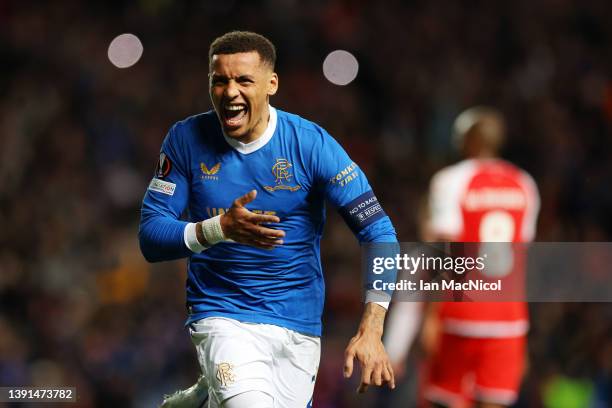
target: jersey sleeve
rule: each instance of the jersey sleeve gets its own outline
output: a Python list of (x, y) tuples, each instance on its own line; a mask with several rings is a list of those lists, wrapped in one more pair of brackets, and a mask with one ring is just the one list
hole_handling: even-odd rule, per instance
[(352, 161), (344, 149), (325, 131), (321, 129), (321, 137), (318, 138), (313, 150), (313, 164), (315, 176), (315, 182), (322, 186), (326, 198), (337, 208), (347, 224), (361, 243), (380, 242), (397, 242), (395, 231), (392, 224), (372, 190), (366, 176), (356, 163)]
[(423, 316), (423, 305), (421, 302), (399, 301), (401, 302), (394, 302), (390, 310), (387, 318), (383, 341), (389, 359), (393, 365), (404, 363), (409, 352), (417, 338)]
[(430, 186), (429, 195), (429, 227), (431, 232), (434, 236), (454, 239), (460, 235), (463, 228), (463, 219), (460, 206), (461, 192), (463, 185), (451, 168), (447, 168), (442, 170), (433, 176)]
[[(398, 252), (399, 248), (394, 227), (374, 194), (364, 173), (339, 144), (323, 130), (320, 145), (315, 146), (313, 160), (316, 182), (322, 186), (325, 196), (338, 210), (361, 244), (369, 244), (364, 249), (369, 257), (383, 254), (392, 255)], [(396, 282), (396, 270), (388, 270), (382, 275), (376, 275), (370, 270), (366, 270), (364, 279), (365, 303), (373, 302), (387, 309), (392, 296), (392, 290), (376, 290), (375, 281)], [(393, 245), (374, 245), (388, 243)]]
[(188, 160), (185, 150), (178, 137), (176, 124), (168, 133), (162, 145), (159, 159), (156, 170), (143, 199), (139, 229), (139, 240), (142, 253), (148, 261), (153, 262), (171, 260), (186, 257), (192, 254), (185, 244), (184, 233), (187, 222), (180, 220), (181, 215), (187, 206), (189, 194)]

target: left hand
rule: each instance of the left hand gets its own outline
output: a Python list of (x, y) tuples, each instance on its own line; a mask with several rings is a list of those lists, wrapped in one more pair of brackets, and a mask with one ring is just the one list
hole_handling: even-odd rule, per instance
[(382, 342), (380, 333), (373, 331), (360, 329), (358, 333), (351, 339), (345, 351), (344, 377), (348, 378), (352, 377), (354, 360), (355, 356), (361, 365), (361, 382), (357, 390), (360, 393), (364, 393), (370, 385), (382, 386), (386, 382), (390, 389), (394, 389), (395, 385), (394, 372)]

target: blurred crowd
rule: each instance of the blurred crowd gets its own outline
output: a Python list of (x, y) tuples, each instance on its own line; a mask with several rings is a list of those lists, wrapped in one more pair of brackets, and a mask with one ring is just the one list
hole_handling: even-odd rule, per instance
[[(77, 387), (80, 407), (151, 407), (160, 402), (162, 394), (195, 382), (199, 369), (187, 332), (183, 329), (185, 261), (150, 265), (141, 258), (136, 238), (140, 203), (154, 169), (161, 142), (168, 128), (179, 119), (210, 109), (207, 85), (207, 47), (216, 36), (233, 29), (249, 29), (266, 35), (277, 45), (280, 89), (271, 104), (317, 122), (328, 130), (363, 168), (403, 241), (418, 241), (419, 210), (432, 172), (458, 159), (450, 142), (452, 121), (461, 110), (476, 104), (490, 104), (502, 110), (508, 118), (509, 140), (503, 155), (532, 173), (542, 196), (537, 241), (611, 241), (612, 225), (612, 6), (608, 0), (469, 1), (435, 0), (370, 2), (366, 1), (228, 0), (221, 2), (186, 0), (36, 1), (0, 0), (0, 385), (68, 385)], [(612, 402), (612, 308), (610, 304), (531, 304), (530, 368), (518, 406), (560, 407), (609, 406)], [(407, 386), (392, 393), (370, 392), (361, 398), (355, 395), (356, 380), (342, 379), (342, 351), (358, 323), (361, 310), (358, 245), (332, 208), (323, 244), (327, 292), (322, 358), (315, 399), (317, 407), (413, 406), (415, 398)], [(344, 88), (330, 83), (322, 76), (322, 59), (335, 48), (351, 51), (360, 62), (358, 79)], [(108, 62), (107, 51), (111, 39), (124, 32), (135, 33), (145, 46), (142, 59), (132, 68), (118, 69)], [(405, 382), (419, 377), (416, 363)]]

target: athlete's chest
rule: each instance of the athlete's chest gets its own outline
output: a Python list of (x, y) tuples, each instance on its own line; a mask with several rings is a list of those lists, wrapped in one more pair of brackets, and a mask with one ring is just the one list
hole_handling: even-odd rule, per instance
[(295, 150), (290, 147), (272, 146), (265, 146), (255, 152), (243, 154), (233, 149), (227, 149), (223, 151), (201, 151), (192, 157), (190, 166), (191, 180), (190, 193), (193, 201), (203, 208), (212, 216), (227, 210), (235, 199), (254, 189), (258, 192), (257, 199), (246, 207), (257, 212), (272, 214), (287, 214), (304, 208), (310, 189), (308, 170)]

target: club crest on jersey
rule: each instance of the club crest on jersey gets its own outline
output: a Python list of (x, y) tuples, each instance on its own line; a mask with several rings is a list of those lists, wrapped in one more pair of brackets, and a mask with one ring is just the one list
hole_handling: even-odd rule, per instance
[(200, 164), (200, 168), (203, 174), (202, 174), (201, 178), (205, 180), (218, 180), (218, 176), (215, 175), (219, 172), (221, 166), (220, 162), (214, 165), (209, 169), (206, 165), (205, 163), (201, 162)]
[(224, 362), (217, 364), (216, 377), (219, 382), (222, 386), (226, 386), (230, 385), (235, 382), (235, 376), (233, 370), (233, 365), (229, 363)]
[(163, 179), (165, 177), (169, 174), (172, 167), (172, 164), (170, 160), (165, 153), (161, 152), (159, 158), (158, 162), (156, 166), (155, 175), (155, 177), (159, 179)]
[(302, 187), (298, 185), (291, 186), (286, 184), (290, 183), (293, 176), (290, 169), (294, 166), (286, 159), (282, 158), (278, 158), (273, 166), (271, 171), (275, 178), (275, 186), (264, 186), (265, 189), (270, 192), (273, 192), (277, 190), (288, 190), (293, 192), (298, 190)]

